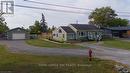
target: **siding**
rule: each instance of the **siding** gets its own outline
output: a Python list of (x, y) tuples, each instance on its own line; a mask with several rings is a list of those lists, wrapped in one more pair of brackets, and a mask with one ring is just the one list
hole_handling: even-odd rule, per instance
[[(67, 41), (67, 34), (60, 26), (59, 28), (53, 31), (53, 39), (59, 41)], [(61, 30), (61, 33), (59, 33), (59, 30)]]

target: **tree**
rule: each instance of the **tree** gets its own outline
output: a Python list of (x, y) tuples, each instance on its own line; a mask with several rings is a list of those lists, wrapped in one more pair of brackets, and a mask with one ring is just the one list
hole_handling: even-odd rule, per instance
[(122, 26), (127, 26), (129, 22), (127, 21), (129, 20), (118, 18), (116, 18), (114, 19), (109, 22), (108, 21), (108, 25), (111, 27)]
[(29, 27), (30, 33), (33, 34), (40, 34), (41, 32), (41, 27), (39, 21), (35, 21), (34, 25), (30, 26)]
[(56, 29), (56, 28), (53, 24), (52, 29), (52, 31)]
[(2, 17), (3, 13), (0, 13), (0, 33), (3, 33), (9, 30), (9, 29), (6, 22), (5, 21), (4, 17), (3, 16)]
[(114, 19), (115, 19), (117, 15), (114, 10), (109, 7), (103, 7), (101, 8), (97, 8), (91, 13), (89, 17), (90, 21), (89, 23), (94, 24), (100, 27), (104, 27), (109, 26), (108, 23), (109, 22)]
[(50, 33), (57, 28), (53, 25), (51, 29), (49, 26), (48, 31)]
[(48, 31), (48, 27), (46, 22), (45, 17), (42, 12), (42, 19), (40, 24), (41, 28), (41, 32), (46, 33)]

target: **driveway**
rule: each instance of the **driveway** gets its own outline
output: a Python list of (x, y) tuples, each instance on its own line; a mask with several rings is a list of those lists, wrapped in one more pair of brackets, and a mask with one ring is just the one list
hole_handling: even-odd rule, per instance
[[(88, 49), (68, 49), (52, 48), (47, 48), (39, 47), (31, 46), (26, 44), (25, 41), (20, 40), (18, 41), (0, 41), (0, 44), (4, 44), (7, 45), (9, 51), (13, 53), (23, 53), (27, 54), (40, 55), (57, 55), (72, 56), (87, 56), (87, 53)], [(130, 66), (130, 51), (126, 50), (119, 49), (115, 48), (111, 48), (95, 45), (93, 44), (81, 43), (77, 45), (81, 45), (87, 47), (93, 48), (94, 56), (99, 58), (104, 59), (112, 60), (123, 63), (124, 64), (126, 64)]]
[(26, 54), (40, 55), (61, 55), (74, 56), (78, 56), (85, 55), (83, 56), (87, 55), (87, 49), (81, 50), (83, 49), (67, 49), (53, 48), (48, 48), (38, 47), (27, 45), (25, 41), (21, 40), (17, 40), (13, 41), (0, 41), (0, 44), (6, 45), (7, 46), (9, 51), (13, 53), (26, 53), (24, 54), (28, 53)]

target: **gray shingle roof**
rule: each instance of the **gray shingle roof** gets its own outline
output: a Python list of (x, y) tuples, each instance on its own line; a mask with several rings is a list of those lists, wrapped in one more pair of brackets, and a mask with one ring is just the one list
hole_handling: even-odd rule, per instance
[(17, 28), (11, 29), (6, 32), (8, 32), (19, 29), (22, 30), (27, 31), (25, 29), (18, 27)]
[(107, 29), (114, 30), (130, 30), (130, 27), (111, 27)]
[(61, 26), (61, 27), (65, 32), (70, 33), (75, 33), (70, 27), (66, 26)]
[(97, 30), (98, 28), (97, 27), (93, 25), (83, 24), (71, 24), (72, 26), (78, 30)]

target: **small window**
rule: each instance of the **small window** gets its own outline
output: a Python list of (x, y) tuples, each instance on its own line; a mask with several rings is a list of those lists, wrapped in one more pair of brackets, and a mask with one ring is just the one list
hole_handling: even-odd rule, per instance
[(63, 35), (63, 39), (65, 37), (64, 33)]
[(81, 32), (81, 36), (84, 36), (84, 32)]
[(61, 29), (59, 29), (59, 33), (62, 33)]

